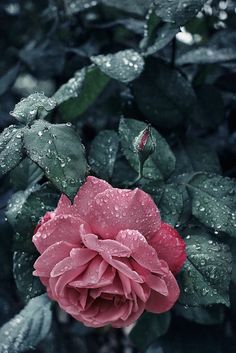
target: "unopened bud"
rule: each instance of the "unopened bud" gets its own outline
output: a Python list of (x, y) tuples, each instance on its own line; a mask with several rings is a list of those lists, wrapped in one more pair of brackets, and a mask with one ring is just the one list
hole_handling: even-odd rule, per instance
[(138, 154), (139, 158), (140, 166), (140, 175), (142, 175), (143, 167), (143, 166), (145, 162), (148, 158), (154, 151), (156, 147), (156, 143), (152, 135), (151, 126), (149, 123), (145, 129), (140, 132), (138, 136), (134, 139), (133, 143), (134, 151)]

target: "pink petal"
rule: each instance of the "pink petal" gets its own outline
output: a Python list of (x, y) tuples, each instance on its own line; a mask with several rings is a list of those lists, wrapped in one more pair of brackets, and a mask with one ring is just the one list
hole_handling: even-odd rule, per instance
[(68, 215), (58, 215), (49, 221), (45, 223), (39, 228), (37, 232), (33, 237), (33, 242), (40, 253), (44, 252), (47, 248), (57, 242), (62, 241), (67, 241), (74, 244), (81, 244), (80, 230), (80, 226), (84, 223), (80, 218), (76, 218)]
[(56, 264), (51, 272), (51, 277), (55, 277), (59, 276), (68, 271), (71, 270), (78, 268), (86, 264), (91, 260), (97, 255), (97, 253), (89, 249), (81, 248), (71, 249), (70, 256), (66, 257)]
[(108, 238), (110, 239), (115, 238), (119, 231), (127, 229), (132, 229), (137, 230), (147, 238), (152, 236), (159, 230), (161, 222), (159, 211), (149, 195), (139, 189), (131, 190), (110, 188), (103, 192), (98, 194), (90, 205), (89, 213), (86, 218), (91, 226), (94, 233), (99, 235), (103, 238)]
[(65, 272), (61, 276), (57, 277), (50, 277), (49, 282), (50, 287), (56, 300), (59, 298), (64, 296), (64, 291), (69, 284), (70, 283), (74, 280), (81, 274), (86, 270), (87, 266), (88, 265), (84, 265), (79, 268)]
[[(131, 293), (132, 289), (131, 287), (131, 283), (130, 279), (121, 272), (118, 272), (118, 274), (122, 284), (124, 294), (126, 298), (131, 298)], [(134, 283), (136, 283), (135, 281)]]
[(105, 286), (110, 284), (113, 282), (115, 275), (115, 269), (109, 266), (107, 267), (103, 261), (98, 255), (96, 258), (92, 260), (90, 264), (87, 267), (83, 274), (72, 282), (69, 285), (78, 288), (87, 288), (85, 287), (93, 288), (97, 288)]
[(102, 294), (107, 293), (105, 294), (120, 295), (124, 296), (123, 288), (118, 276), (116, 276), (111, 284), (105, 286), (101, 288), (96, 289), (92, 289), (90, 295), (92, 296), (93, 293), (93, 296), (97, 297)]
[(116, 238), (117, 241), (123, 244), (132, 251), (132, 258), (139, 264), (145, 268), (155, 273), (164, 274), (168, 272), (168, 267), (163, 267), (161, 263), (158, 258), (156, 251), (152, 246), (150, 246), (145, 238), (139, 231), (133, 230), (129, 230), (120, 231)]
[(165, 280), (157, 276), (150, 274), (145, 278), (145, 282), (150, 288), (163, 295), (166, 296), (168, 295), (168, 289)]
[(99, 240), (98, 236), (97, 236), (93, 234), (81, 234), (81, 237), (83, 242), (86, 247), (90, 249), (98, 252), (102, 254), (104, 252), (112, 256), (125, 257), (129, 257), (131, 253), (130, 249), (127, 247), (114, 240), (108, 240), (110, 239), (104, 240)]
[(82, 185), (74, 200), (74, 205), (77, 210), (78, 213), (82, 216), (86, 216), (89, 211), (94, 198), (100, 193), (101, 193), (108, 189), (112, 189), (112, 186), (105, 181), (92, 176), (88, 176), (85, 183)]
[(34, 230), (34, 234), (36, 234), (39, 228), (45, 223), (54, 218), (55, 214), (55, 212), (52, 212), (48, 211), (41, 219), (38, 223)]
[(138, 297), (144, 302), (146, 302), (150, 295), (150, 288), (145, 284), (140, 284), (132, 281), (131, 284), (133, 290)]
[(169, 272), (169, 274), (164, 277), (164, 279), (166, 283), (168, 291), (168, 295), (166, 296), (163, 295), (159, 293), (154, 290), (152, 290), (149, 298), (146, 304), (146, 310), (155, 313), (162, 313), (167, 311), (171, 309), (177, 300), (179, 296), (180, 291), (177, 283), (175, 278), (171, 272)]
[(111, 326), (115, 328), (127, 327), (133, 323), (141, 316), (145, 309), (145, 303), (144, 303), (141, 301), (139, 301), (138, 304), (138, 309), (137, 311), (133, 311), (132, 309), (131, 313), (127, 319), (123, 320), (121, 319), (111, 323)]
[(69, 198), (64, 194), (62, 194), (60, 198), (56, 209), (55, 210), (56, 215), (64, 215), (68, 214), (76, 216), (78, 213), (74, 206), (72, 204)]
[(120, 307), (114, 307), (114, 305), (112, 301), (108, 301), (104, 300), (99, 305), (99, 311), (95, 317), (96, 320), (101, 323), (102, 326), (109, 324), (117, 320), (126, 312), (126, 307), (123, 305), (118, 306)]
[(162, 222), (160, 230), (158, 231), (150, 241), (150, 245), (154, 247), (157, 253), (159, 258), (165, 260), (168, 264), (170, 269), (174, 274), (178, 272), (181, 268), (186, 260), (186, 245), (184, 241), (173, 227), (168, 224)]
[(105, 260), (113, 267), (124, 274), (129, 278), (140, 283), (143, 283), (143, 279), (142, 278), (137, 272), (132, 269), (128, 260), (126, 259), (121, 258), (118, 260), (113, 258), (107, 254), (104, 253), (103, 256), (104, 260)]
[(54, 244), (49, 247), (43, 252), (41, 256), (38, 257), (34, 264), (34, 267), (36, 271), (34, 271), (34, 275), (38, 276), (42, 276), (49, 277), (52, 269), (55, 265), (70, 254), (70, 252), (74, 245), (70, 243), (63, 241), (61, 241)]

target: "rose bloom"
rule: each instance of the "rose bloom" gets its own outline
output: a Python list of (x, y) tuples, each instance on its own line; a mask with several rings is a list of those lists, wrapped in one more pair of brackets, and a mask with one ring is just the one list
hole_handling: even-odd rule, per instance
[(108, 324), (118, 328), (130, 325), (146, 310), (153, 313), (162, 313), (169, 310), (175, 303), (179, 295), (179, 288), (174, 276), (181, 268), (186, 259), (185, 244), (177, 232), (169, 225), (161, 222), (159, 210), (150, 196), (138, 188), (134, 190), (113, 188), (110, 184), (100, 179), (90, 176), (80, 189), (72, 204), (66, 196), (62, 195), (55, 211), (46, 213), (36, 229), (32, 240), (40, 254), (34, 265), (34, 275), (39, 276), (43, 284), (47, 287), (47, 291), (50, 298), (58, 302), (61, 308), (78, 320), (91, 327), (101, 327)]

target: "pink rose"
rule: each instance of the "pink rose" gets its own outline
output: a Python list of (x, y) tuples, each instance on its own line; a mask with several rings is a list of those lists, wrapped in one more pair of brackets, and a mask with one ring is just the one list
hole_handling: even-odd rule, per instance
[(48, 295), (59, 303), (60, 307), (76, 319), (91, 327), (99, 327), (110, 324), (114, 327), (120, 327), (127, 326), (135, 321), (145, 310), (155, 313), (161, 313), (170, 309), (175, 303), (179, 295), (179, 288), (173, 274), (179, 271), (186, 258), (184, 242), (176, 231), (169, 225), (161, 222), (159, 210), (149, 195), (139, 189), (131, 190), (114, 188), (105, 181), (90, 176), (81, 188), (75, 198), (73, 206), (66, 196), (62, 195), (57, 207), (54, 212), (47, 213), (36, 229), (33, 241), (40, 254), (34, 265), (35, 269), (34, 275), (39, 276), (42, 282), (47, 288)]

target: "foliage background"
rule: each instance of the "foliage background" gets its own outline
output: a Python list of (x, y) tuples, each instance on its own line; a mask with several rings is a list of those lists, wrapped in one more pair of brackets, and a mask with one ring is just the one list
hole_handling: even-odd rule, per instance
[[(235, 353), (236, 307), (235, 297), (236, 291), (235, 262), (236, 250), (235, 198), (236, 149), (236, 5), (234, 0), (215, 1), (177, 0), (161, 1), (121, 0), (79, 1), (73, 0), (29, 1), (2, 0), (0, 6), (1, 53), (0, 70), (0, 128), (3, 132), (0, 138), (0, 172), (1, 176), (0, 219), (0, 325), (0, 352), (11, 353), (36, 351), (44, 353), (90, 352), (203, 353)], [(179, 302), (171, 312), (163, 315), (144, 314), (128, 337), (127, 331), (107, 328), (92, 330), (73, 320), (48, 301), (40, 284), (32, 275), (32, 265), (37, 255), (31, 241), (33, 230), (41, 216), (56, 205), (60, 192), (64, 192), (72, 198), (88, 172), (110, 181), (114, 186), (123, 187), (129, 185), (137, 176), (138, 158), (132, 148), (132, 140), (145, 126), (145, 122), (151, 122), (157, 147), (144, 166), (144, 176), (137, 185), (151, 194), (161, 211), (163, 219), (175, 226), (186, 240), (189, 258), (178, 278), (182, 293)], [(18, 104), (21, 98), (34, 95)]]

